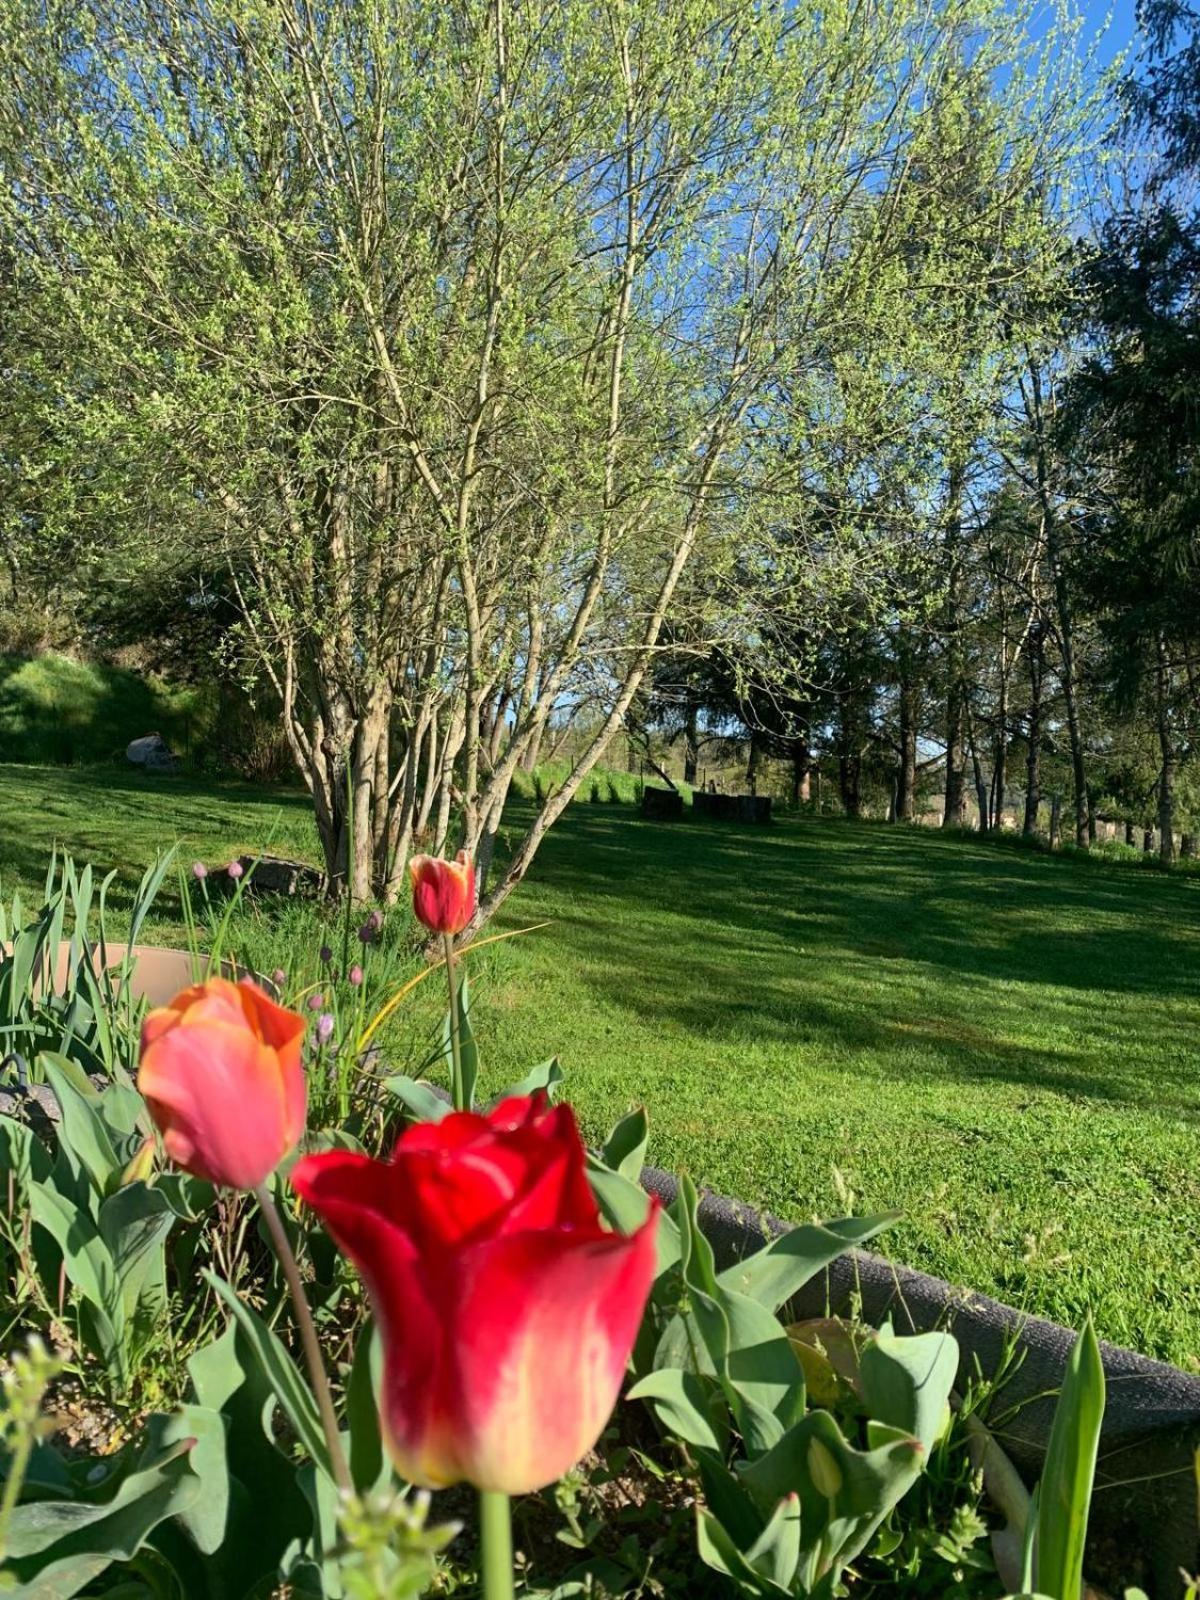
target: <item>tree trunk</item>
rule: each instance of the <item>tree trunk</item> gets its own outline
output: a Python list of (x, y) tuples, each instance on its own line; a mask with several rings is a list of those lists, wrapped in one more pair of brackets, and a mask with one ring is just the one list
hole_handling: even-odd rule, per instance
[(1009, 738), (1009, 669), (1002, 654), (997, 709), (997, 724), (993, 747), (993, 770), (990, 790), (993, 827), (1002, 831), (1005, 794), (1007, 779), (1007, 758)]
[(1067, 718), (1073, 773), (1073, 803), (1076, 843), (1081, 848), (1087, 848), (1090, 842), (1088, 801), (1084, 753), (1079, 711), (1072, 603), (1063, 563), (1056, 515), (1047, 513), (1047, 546), (1054, 586), (1061, 665), (1061, 679)]
[(1061, 797), (1055, 793), (1051, 801), (1051, 808), (1049, 842), (1052, 849), (1058, 849), (1061, 843)]
[(791, 752), (793, 769), (792, 780), (792, 805), (808, 804), (810, 797), (810, 779), (811, 753), (806, 739), (793, 739)]
[(839, 780), (842, 802), (847, 816), (857, 819), (861, 817), (861, 761), (857, 754), (843, 749), (839, 756)]
[(955, 680), (947, 694), (945, 735), (946, 741), (945, 776), (943, 827), (962, 827), (965, 823), (966, 808), (963, 727), (963, 698), (961, 682)]
[(961, 502), (964, 472), (956, 462), (950, 470), (945, 541), (948, 562), (946, 628), (947, 645), (946, 662), (947, 673), (945, 715), (945, 786), (943, 827), (963, 827), (966, 815), (965, 772), (964, 760), (966, 705), (962, 638), (961, 634), (963, 615), (961, 532)]
[(914, 820), (917, 758), (917, 698), (915, 686), (907, 681), (901, 683), (899, 694), (899, 743), (900, 747), (896, 778), (895, 821), (910, 822)]
[(1154, 842), (1154, 836), (1153, 829), (1147, 828), (1143, 830), (1143, 853), (1148, 854), (1153, 852)]
[(1197, 854), (1197, 841), (1194, 834), (1186, 832), (1181, 835), (1180, 854), (1180, 859), (1194, 859)]
[(1042, 628), (1039, 623), (1031, 634), (1029, 650), (1030, 692), (1027, 732), (1026, 793), (1022, 832), (1027, 836), (1036, 835), (1040, 802), (1040, 762), (1042, 731), (1042, 697), (1043, 693), (1044, 639)]
[(1004, 828), (1004, 799), (1007, 782), (1007, 736), (1002, 733), (996, 738), (993, 755), (993, 771), (990, 789), (990, 800), (993, 825), (998, 831)]
[(988, 785), (984, 777), (982, 765), (979, 758), (977, 741), (975, 736), (974, 721), (968, 709), (966, 720), (966, 724), (979, 816), (979, 831), (984, 834), (990, 830), (992, 820), (990, 810)]
[(1026, 413), (1036, 445), (1036, 477), (1042, 528), (1054, 592), (1062, 671), (1061, 676), (1066, 709), (1073, 769), (1073, 800), (1076, 842), (1081, 849), (1089, 845), (1089, 824), (1085, 764), (1078, 703), (1078, 682), (1071, 598), (1064, 565), (1057, 509), (1051, 496), (1045, 411), (1041, 372), (1031, 359), (1028, 369), (1029, 389), (1022, 384)]
[(532, 737), (521, 758), (520, 765), (522, 770), (527, 773), (533, 773), (538, 764), (546, 726), (544, 722), (537, 729)]
[(1136, 834), (1133, 822), (1127, 820), (1125, 823), (1125, 842), (1127, 846), (1133, 847), (1136, 843)]
[(757, 784), (762, 752), (760, 742), (755, 734), (751, 732), (745, 780), (748, 793), (752, 796), (757, 795)]
[(1169, 672), (1164, 642), (1160, 636), (1157, 645), (1156, 700), (1157, 726), (1161, 758), (1158, 800), (1159, 852), (1161, 861), (1170, 865), (1175, 859), (1174, 821), (1176, 756), (1170, 722)]
[(695, 787), (697, 779), (699, 734), (698, 729), (698, 707), (693, 703), (689, 703), (684, 729), (684, 765), (683, 780), (687, 785)]

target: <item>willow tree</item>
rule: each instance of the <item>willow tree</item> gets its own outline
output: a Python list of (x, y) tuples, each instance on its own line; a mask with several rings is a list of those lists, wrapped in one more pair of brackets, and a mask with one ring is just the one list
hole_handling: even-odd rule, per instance
[(712, 585), (684, 574), (729, 571), (748, 495), (763, 491), (762, 450), (781, 396), (840, 313), (826, 285), (852, 245), (864, 276), (896, 245), (858, 226), (871, 195), (904, 191), (913, 129), (966, 33), (1007, 27), (1001, 0), (895, 0), (886, 4), (703, 0), (321, 0), (0, 0), (1, 229), (17, 283), (37, 295), (42, 340), (55, 346), (60, 425), (130, 493), (167, 482), (189, 502), (188, 529), (227, 563), (239, 610), (227, 649), (274, 686), (295, 761), (311, 792), (331, 883), (359, 897), (395, 893), (413, 840), (468, 845), (487, 869), (509, 786), (549, 722), (587, 695), (603, 704), (593, 740), (482, 899), (484, 921), (522, 878), (541, 840), (622, 723), (669, 619), (702, 637)]

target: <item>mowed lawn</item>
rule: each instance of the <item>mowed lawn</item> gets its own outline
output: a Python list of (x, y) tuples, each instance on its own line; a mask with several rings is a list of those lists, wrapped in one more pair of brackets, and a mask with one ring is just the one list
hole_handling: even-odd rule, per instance
[[(550, 926), (474, 957), (475, 1018), (488, 1080), (496, 1087), (552, 1052), (563, 1057), (569, 1091), (591, 1136), (639, 1101), (651, 1111), (652, 1159), (791, 1218), (898, 1207), (905, 1217), (880, 1243), (897, 1258), (1071, 1324), (1090, 1306), (1103, 1336), (1190, 1366), (1200, 1355), (1200, 880), (1033, 854), (918, 831), (818, 820), (784, 820), (765, 830), (641, 822), (628, 807), (577, 804), (546, 840), (529, 879), (498, 920), (507, 929), (551, 918)], [(210, 861), (273, 836), (272, 847), (313, 852), (303, 796), (116, 775), (0, 767), (0, 888), (36, 878), (53, 839), (128, 875), (175, 835)], [(170, 937), (169, 903), (156, 929)]]

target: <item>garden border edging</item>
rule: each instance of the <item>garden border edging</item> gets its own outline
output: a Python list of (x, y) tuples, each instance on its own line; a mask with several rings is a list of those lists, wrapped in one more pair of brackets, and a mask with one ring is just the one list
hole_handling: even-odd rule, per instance
[[(1108, 1394), (1088, 1543), (1124, 1546), (1134, 1540), (1151, 1565), (1141, 1583), (1168, 1600), (1180, 1593), (1180, 1570), (1195, 1571), (1200, 1543), (1193, 1455), (1200, 1442), (1200, 1378), (1123, 1348), (1101, 1342)], [(1044, 1457), (1057, 1392), (1075, 1333), (1047, 1320), (1027, 1315), (990, 1297), (900, 1265), (871, 1252), (850, 1249), (802, 1289), (790, 1305), (795, 1320), (847, 1313), (857, 1297), (864, 1320), (876, 1326), (889, 1314), (900, 1332), (949, 1327), (961, 1346), (960, 1381), (968, 1380), (977, 1366), (985, 1377), (996, 1374), (1015, 1335), (1023, 1358), (1011, 1367), (1004, 1381), (1005, 1410), (1019, 1408), (998, 1432), (999, 1442), (1032, 1482)], [(728, 1197), (702, 1189), (698, 1218), (722, 1268), (793, 1226)], [(678, 1193), (674, 1174), (647, 1165), (640, 1176), (643, 1187), (669, 1205)]]

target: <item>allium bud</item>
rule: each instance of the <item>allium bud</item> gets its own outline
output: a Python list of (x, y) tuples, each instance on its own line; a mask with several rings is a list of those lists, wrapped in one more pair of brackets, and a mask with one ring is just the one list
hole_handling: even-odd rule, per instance
[(360, 965), (356, 964), (350, 968), (348, 975), (348, 981), (352, 986), (357, 987), (361, 985), (364, 977), (363, 969)]
[(236, 882), (244, 875), (244, 869), (239, 861), (235, 860), (228, 865), (227, 870), (228, 877)]
[(202, 881), (208, 876), (208, 869), (204, 862), (198, 860), (193, 862), (191, 870), (195, 880)]
[(329, 965), (333, 959), (333, 951), (329, 945), (324, 944), (320, 947), (319, 954), (319, 960), (324, 965)]
[(271, 982), (277, 990), (281, 990), (285, 986), (287, 979), (287, 975), (283, 968), (276, 968), (271, 975)]
[(320, 1011), (324, 1004), (324, 997), (322, 993), (316, 992), (309, 996), (307, 1002), (308, 1009), (311, 1011)]
[(319, 1044), (323, 1046), (328, 1043), (333, 1034), (335, 1026), (334, 1017), (326, 1011), (318, 1018), (316, 1026), (316, 1036)]

